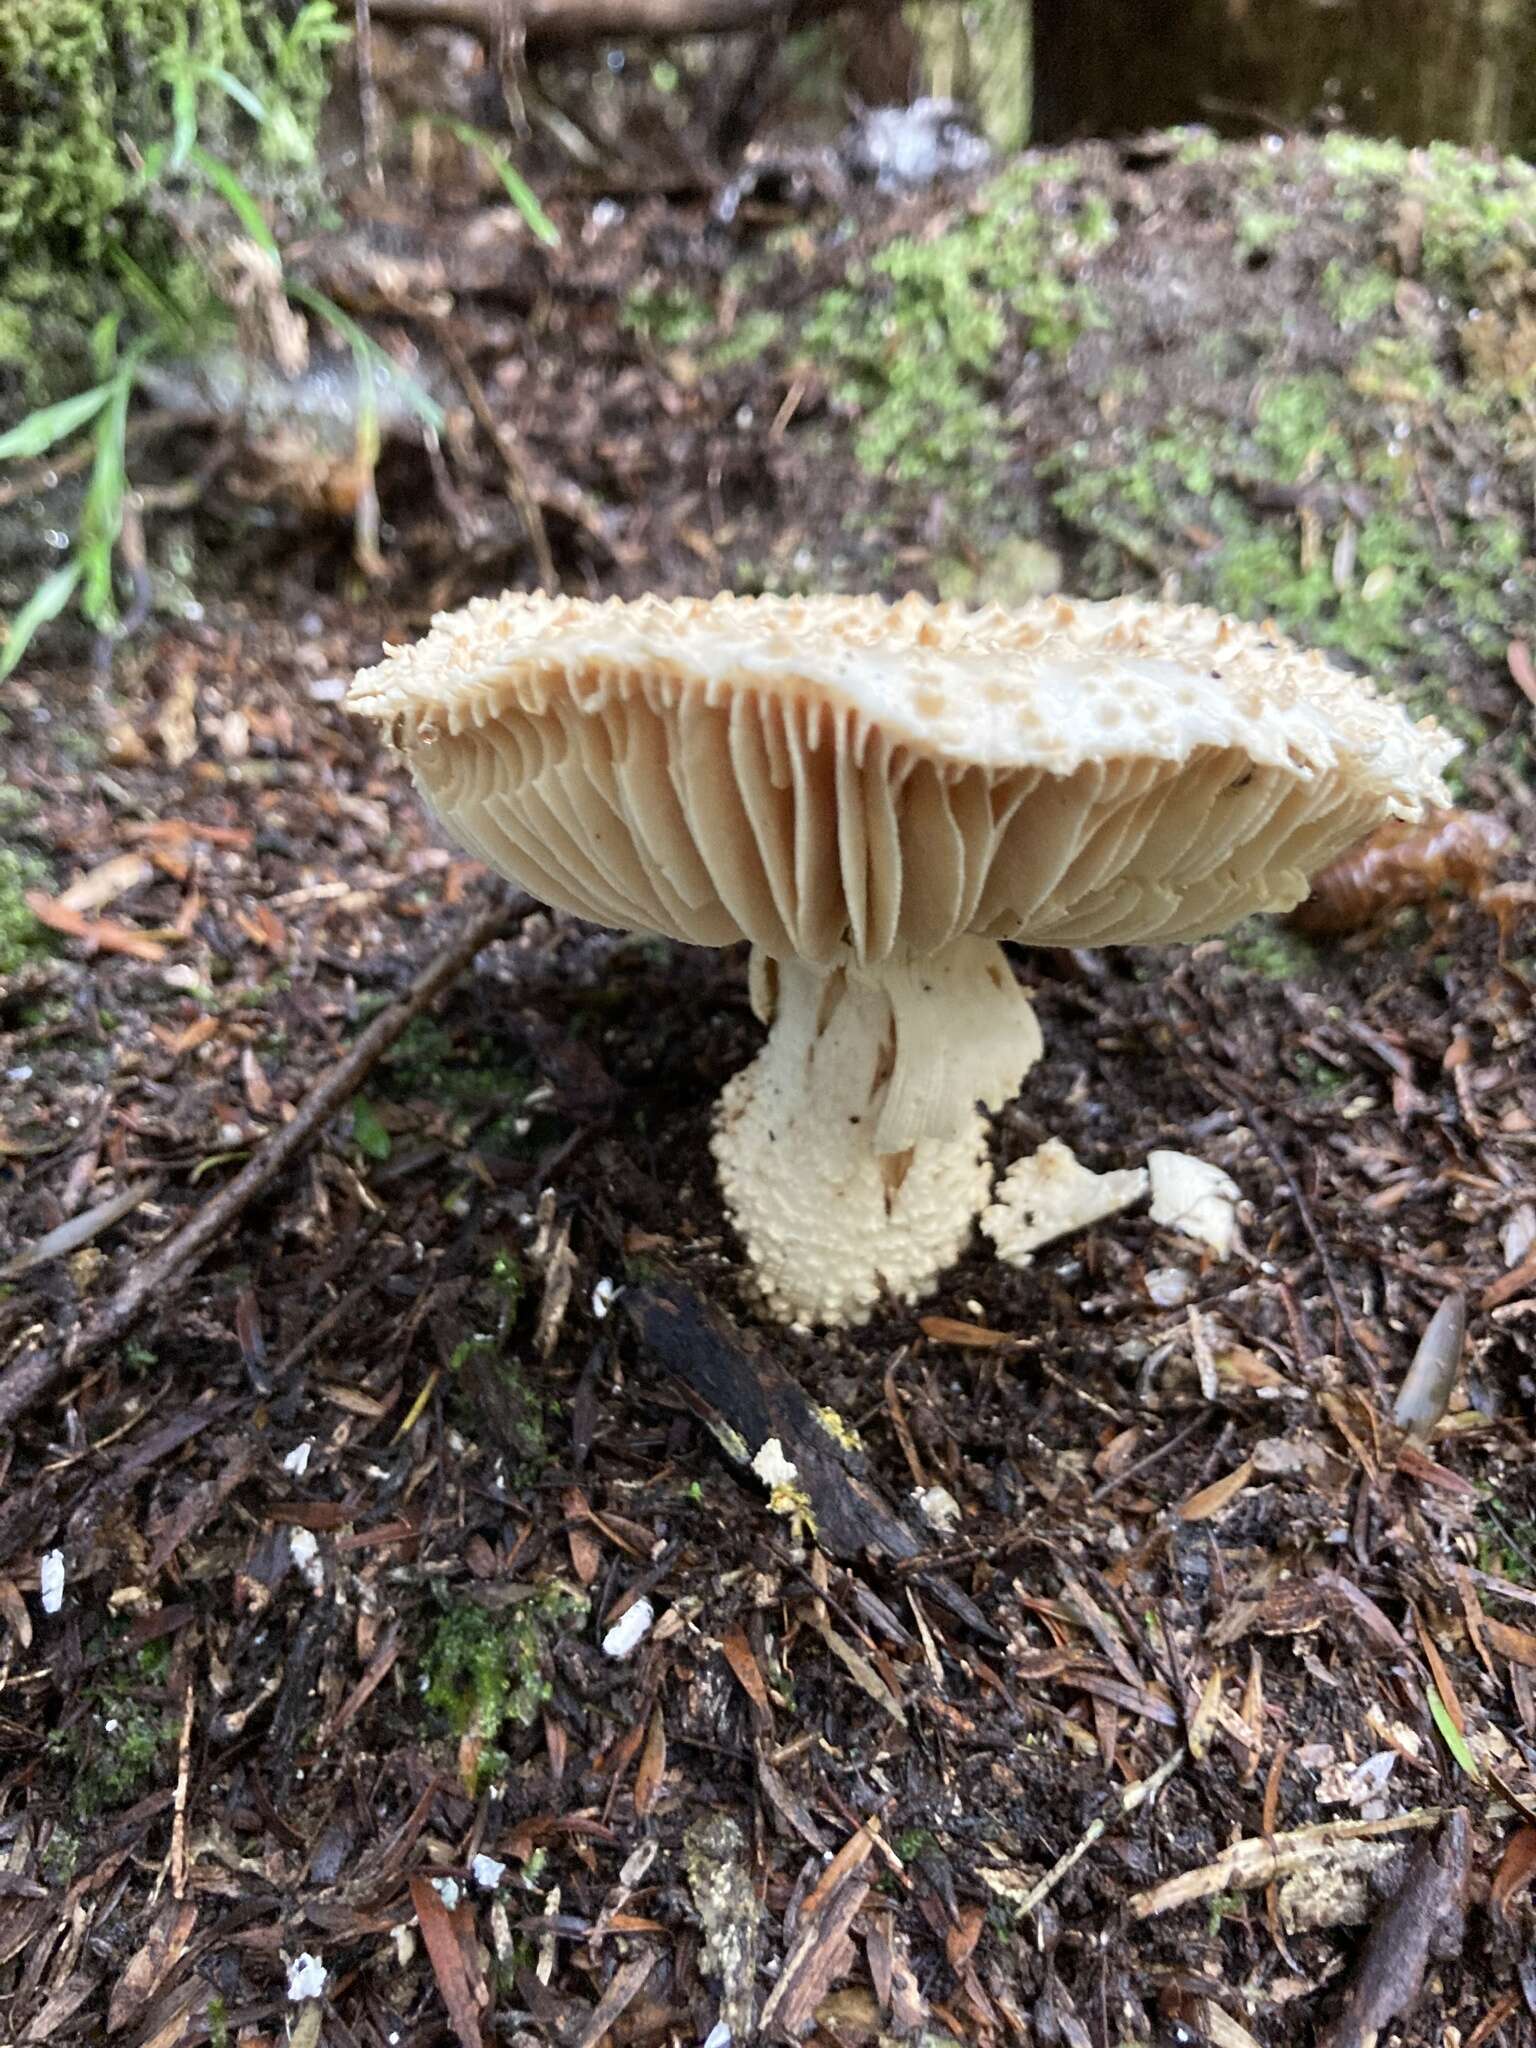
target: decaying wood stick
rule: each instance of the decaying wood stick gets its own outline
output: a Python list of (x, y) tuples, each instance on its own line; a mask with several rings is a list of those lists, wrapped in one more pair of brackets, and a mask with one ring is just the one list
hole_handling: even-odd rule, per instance
[[(461, 28), (494, 43), (511, 17), (524, 29), (529, 57), (595, 40), (665, 38), (758, 29), (783, 16), (784, 0), (524, 0), (515, 8), (506, 0), (370, 0), (373, 18)], [(796, 0), (790, 11), (793, 27), (830, 17), (861, 0)]]
[(303, 1099), (292, 1119), (264, 1140), (233, 1179), (200, 1205), (190, 1219), (148, 1254), (108, 1303), (61, 1343), (30, 1346), (0, 1375), (0, 1429), (6, 1428), (64, 1377), (123, 1336), (148, 1306), (160, 1304), (187, 1280), (214, 1245), (293, 1162), (315, 1143), (329, 1119), (355, 1095), (364, 1078), (429, 1003), (464, 971), (485, 945), (504, 935), (537, 907), (530, 896), (504, 893), (470, 919), (417, 976), (405, 996), (378, 1014)]
[(483, 387), (449, 322), (444, 318), (433, 323), (436, 337), (481, 429), (489, 439), (506, 472), (510, 494), (522, 520), (534, 555), (541, 589), (550, 594), (558, 594), (560, 585), (542, 512), (529, 479), (522, 454), (519, 435), (509, 422), (497, 420)]
[[(919, 1557), (930, 1547), (889, 1505), (866, 1474), (863, 1456), (840, 1441), (801, 1387), (765, 1351), (751, 1344), (684, 1287), (672, 1281), (626, 1291), (622, 1302), (645, 1348), (686, 1393), (694, 1410), (720, 1434), (722, 1426), (742, 1442), (748, 1462), (775, 1440), (784, 1459), (795, 1467), (795, 1485), (806, 1495), (819, 1544), (830, 1554), (847, 1561), (870, 1551), (895, 1562)], [(994, 1642), (1003, 1640), (969, 1597), (937, 1570), (922, 1575), (937, 1600), (974, 1632)]]
[(1436, 1838), (1422, 1840), (1410, 1857), (1399, 1888), (1377, 1920), (1360, 1956), (1337, 2019), (1321, 2036), (1322, 2048), (1372, 2048), (1393, 2018), (1407, 2022), (1420, 1999), (1430, 1961), (1451, 1959), (1461, 1953), (1471, 1845), (1470, 1825), (1464, 1808), (1451, 1810)]

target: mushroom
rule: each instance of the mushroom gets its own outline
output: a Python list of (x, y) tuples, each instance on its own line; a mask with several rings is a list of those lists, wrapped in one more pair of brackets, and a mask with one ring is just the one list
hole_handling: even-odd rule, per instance
[(840, 597), (591, 602), (512, 593), (436, 619), (429, 635), (357, 677), (349, 701), (387, 728), (432, 808), (471, 851), (555, 905), (602, 924), (714, 946), (751, 941), (750, 994), (769, 1039), (719, 1101), (713, 1143), (726, 1202), (771, 1310), (788, 1321), (860, 1321), (883, 1296), (916, 1299), (962, 1251), (991, 1186), (985, 1115), (1013, 1096), (1042, 1048), (1032, 1009), (999, 942), (1009, 939), (1059, 946), (1194, 939), (1305, 897), (1309, 876), (1386, 817), (1412, 817), (1442, 796), (1439, 773), (1456, 744), (1314, 654), (1208, 611), (1132, 602), (1044, 601), (1012, 611)]

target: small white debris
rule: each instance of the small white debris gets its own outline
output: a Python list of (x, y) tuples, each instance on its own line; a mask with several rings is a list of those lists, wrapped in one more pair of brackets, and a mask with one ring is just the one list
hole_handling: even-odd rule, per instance
[(197, 969), (189, 962), (173, 963), (162, 970), (161, 979), (166, 986), (182, 992), (192, 992), (201, 988), (201, 979)]
[(449, 1877), (431, 1879), (432, 1887), (437, 1893), (446, 1911), (453, 1912), (460, 1903), (461, 1888), (457, 1880)]
[(326, 1988), (328, 1976), (327, 1970), (319, 1958), (305, 1951), (287, 1962), (286, 1981), (287, 1998), (291, 2002), (297, 2003), (322, 1996)]
[(1536, 1243), (1536, 1206), (1524, 1202), (1505, 1221), (1500, 1232), (1500, 1241), (1506, 1265), (1511, 1268), (1519, 1266)]
[(617, 1286), (614, 1280), (604, 1275), (595, 1284), (591, 1298), (591, 1314), (598, 1320), (605, 1320), (609, 1314), (617, 1292)]
[(481, 1852), (473, 1858), (471, 1864), (471, 1878), (477, 1887), (486, 1891), (496, 1891), (506, 1873), (507, 1864)]
[(621, 1660), (630, 1656), (654, 1625), (655, 1615), (653, 1603), (643, 1596), (632, 1604), (608, 1630), (602, 1640), (602, 1650), (608, 1657)]
[(56, 1615), (62, 1608), (66, 1579), (64, 1557), (61, 1549), (52, 1549), (41, 1558), (39, 1570), (39, 1589), (41, 1606), (45, 1615)]
[(286, 1473), (296, 1478), (302, 1478), (307, 1472), (312, 1449), (311, 1440), (304, 1440), (294, 1447), (281, 1461), (281, 1469)]
[(1162, 1308), (1176, 1308), (1187, 1304), (1193, 1291), (1193, 1279), (1188, 1270), (1180, 1267), (1155, 1267), (1145, 1273), (1145, 1284), (1148, 1295), (1155, 1305)]
[(1005, 1261), (1022, 1268), (1030, 1266), (1034, 1250), (1127, 1208), (1144, 1197), (1148, 1189), (1148, 1171), (1138, 1168), (1096, 1173), (1082, 1165), (1067, 1144), (1051, 1138), (1034, 1153), (1015, 1162), (997, 1183), (994, 1202), (982, 1212), (981, 1225)]
[(1238, 1187), (1223, 1169), (1193, 1156), (1169, 1150), (1152, 1150), (1149, 1155), (1153, 1221), (1207, 1245), (1220, 1259), (1230, 1255), (1236, 1243)]
[(1315, 1797), (1320, 1805), (1346, 1805), (1361, 1809), (1380, 1797), (1392, 1775), (1398, 1760), (1394, 1750), (1382, 1750), (1358, 1762), (1334, 1761), (1324, 1768), (1315, 1786)]
[(337, 703), (345, 699), (349, 686), (348, 679), (338, 676), (324, 676), (313, 679), (308, 686), (308, 693), (312, 701), (318, 703)]
[(794, 1463), (788, 1459), (778, 1438), (774, 1437), (765, 1441), (751, 1461), (751, 1468), (755, 1475), (772, 1491), (782, 1487), (792, 1487), (798, 1479), (798, 1470)]
[(941, 1535), (950, 1535), (959, 1524), (961, 1517), (960, 1505), (953, 1495), (944, 1487), (936, 1485), (923, 1489), (914, 1489), (912, 1497), (924, 1519), (935, 1532)]
[(703, 2048), (728, 2048), (733, 2038), (730, 2028), (723, 2019), (717, 2021), (708, 2034), (703, 2044)]
[(319, 1544), (313, 1532), (303, 1527), (293, 1527), (289, 1533), (290, 1556), (301, 1576), (313, 1592), (320, 1593), (324, 1587), (324, 1566), (319, 1554)]
[(6, 1080), (15, 1083), (23, 1083), (32, 1078), (33, 1069), (28, 1063), (10, 1067), (6, 1072)]

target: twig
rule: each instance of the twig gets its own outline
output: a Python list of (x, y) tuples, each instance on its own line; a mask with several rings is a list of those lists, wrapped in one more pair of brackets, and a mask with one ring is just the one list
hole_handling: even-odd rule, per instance
[(552, 593), (559, 591), (559, 584), (542, 513), (530, 483), (516, 434), (508, 425), (495, 417), (482, 385), (447, 320), (434, 321), (435, 335), (476, 419), (498, 453), (506, 472), (510, 491), (526, 529), (534, 553), (541, 587)]
[[(925, 1543), (893, 1509), (867, 1473), (862, 1457), (832, 1433), (824, 1414), (765, 1349), (744, 1339), (678, 1281), (668, 1279), (649, 1288), (628, 1289), (622, 1297), (625, 1311), (645, 1350), (687, 1395), (689, 1405), (739, 1463), (748, 1463), (772, 1441), (779, 1459), (788, 1461), (822, 1549), (835, 1558), (851, 1561), (871, 1552), (893, 1564), (920, 1556)], [(1003, 1640), (972, 1599), (942, 1572), (934, 1571), (922, 1581), (946, 1610), (984, 1640)]]
[(374, 63), (371, 0), (354, 0), (356, 74), (364, 169), (368, 185), (375, 190), (383, 190), (384, 178), (380, 149), (379, 97)]
[(1131, 1814), (1159, 1792), (1186, 1760), (1188, 1752), (1180, 1746), (1148, 1777), (1126, 1788), (1115, 1805), (1096, 1817), (1076, 1844), (1061, 1857), (1037, 1882), (1017, 1909), (1017, 1917), (1021, 1919), (1041, 1905), (1059, 1883), (1102, 1837), (1116, 1820)]
[(1360, 1337), (1346, 1303), (1334, 1259), (1320, 1231), (1309, 1202), (1293, 1170), (1247, 1089), (1229, 1073), (1222, 1073), (1192, 1053), (1174, 1036), (1181, 1060), (1197, 1070), (1207, 1089), (1218, 1096), (1225, 1096), (1238, 1107), (1288, 1189), (1304, 1231), (1316, 1253), (1338, 1321), (1378, 1400), (1385, 1402), (1385, 1391), (1378, 1363)]
[(466, 969), (480, 950), (528, 915), (535, 905), (529, 896), (503, 895), (471, 919), (416, 977), (405, 997), (378, 1015), (302, 1100), (292, 1120), (265, 1140), (235, 1177), (200, 1206), (187, 1223), (156, 1247), (138, 1266), (105, 1307), (58, 1346), (36, 1345), (17, 1358), (0, 1378), (0, 1430), (10, 1427), (19, 1415), (77, 1367), (123, 1337), (148, 1306), (161, 1304), (188, 1279), (210, 1250), (262, 1193), (317, 1140), (329, 1119), (355, 1095), (363, 1079), (430, 1002)]
[[(639, 40), (742, 32), (779, 18), (784, 0), (528, 0), (521, 14), (530, 58), (593, 41)], [(504, 18), (507, 0), (371, 0), (377, 18), (463, 28), (492, 43)], [(799, 28), (828, 18), (848, 8), (880, 14), (890, 11), (885, 0), (798, 0), (789, 10), (791, 25)]]

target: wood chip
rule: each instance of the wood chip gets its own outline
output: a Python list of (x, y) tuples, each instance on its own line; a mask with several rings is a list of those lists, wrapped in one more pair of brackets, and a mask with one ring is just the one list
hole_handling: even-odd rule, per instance
[(483, 1988), (472, 1975), (465, 1951), (473, 1945), (473, 1918), (468, 1907), (461, 1904), (450, 1914), (432, 1879), (420, 1875), (409, 1880), (410, 1895), (436, 1981), (460, 2048), (482, 2048), (483, 2039), (480, 2016)]
[(1178, 1513), (1185, 1522), (1196, 1522), (1210, 1519), (1221, 1512), (1248, 1484), (1253, 1475), (1254, 1467), (1252, 1458), (1247, 1458), (1229, 1473), (1200, 1490), (1180, 1505)]

